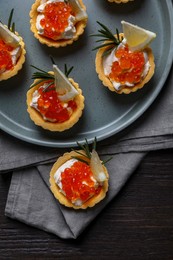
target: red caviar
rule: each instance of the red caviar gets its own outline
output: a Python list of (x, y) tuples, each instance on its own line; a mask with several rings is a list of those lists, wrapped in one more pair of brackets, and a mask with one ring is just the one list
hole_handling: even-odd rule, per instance
[(89, 199), (91, 197), (100, 193), (102, 187), (99, 185), (95, 185), (95, 182), (91, 179), (93, 176), (90, 166), (83, 162), (79, 161), (76, 161), (70, 168), (66, 168), (61, 174), (61, 176), (62, 188), (66, 195), (67, 199), (68, 199), (73, 202), (74, 201), (78, 199), (85, 201)]
[(65, 103), (66, 102), (61, 102), (58, 97), (58, 94), (54, 87), (54, 85), (50, 85), (46, 91), (45, 92), (43, 87), (40, 87), (38, 90), (40, 96), (38, 99), (37, 104), (37, 108), (42, 115), (43, 116), (48, 120), (53, 120), (51, 121), (61, 123), (68, 120), (73, 112), (77, 107), (77, 105), (75, 101), (73, 100), (71, 100)]
[(63, 33), (65, 29), (68, 25), (68, 19), (71, 14), (72, 14), (72, 10), (71, 6), (67, 3), (63, 2), (55, 2), (46, 5), (43, 14), (44, 14), (44, 18), (40, 20), (41, 25), (44, 29), (44, 36), (55, 40)]
[(3, 71), (12, 69), (13, 67), (12, 59), (10, 53), (13, 49), (14, 48), (8, 45), (1, 39), (0, 40), (0, 72), (1, 70)]
[(115, 55), (118, 60), (112, 63), (111, 74), (110, 72), (109, 77), (113, 80), (122, 84), (124, 84), (128, 82), (132, 84), (136, 84), (140, 82), (142, 77), (143, 72), (145, 63), (145, 60), (143, 52), (139, 51), (134, 52), (130, 52), (128, 47), (127, 45), (124, 47), (120, 47), (115, 53)]

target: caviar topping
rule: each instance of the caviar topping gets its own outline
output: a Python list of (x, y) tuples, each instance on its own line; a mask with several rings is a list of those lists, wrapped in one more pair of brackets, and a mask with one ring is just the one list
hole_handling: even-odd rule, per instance
[[(69, 120), (69, 119), (73, 112), (74, 111), (76, 110), (77, 106), (76, 102), (73, 100), (71, 100), (67, 102), (61, 102), (59, 98), (58, 99), (58, 94), (56, 90), (55, 89), (54, 84), (51, 84), (48, 88), (47, 87), (45, 92), (44, 89), (44, 85), (39, 88), (38, 91), (39, 96), (37, 101), (37, 105), (36, 109), (38, 110), (45, 120), (61, 123), (65, 121)], [(46, 83), (49, 84), (49, 82)]]
[(1, 39), (0, 40), (0, 73), (1, 71), (3, 72), (7, 70), (11, 70), (13, 68), (13, 64), (12, 59), (10, 52), (13, 51), (14, 48), (8, 45)]
[(44, 36), (52, 39), (55, 40), (61, 36), (61, 35), (65, 30), (65, 29), (68, 25), (68, 20), (70, 16), (71, 14), (72, 16), (72, 9), (69, 3), (61, 2), (54, 2), (46, 5), (43, 12), (44, 16), (40, 21), (41, 26), (44, 28)]
[(70, 168), (66, 168), (61, 174), (61, 177), (62, 189), (66, 196), (72, 203), (78, 200), (85, 201), (92, 197), (92, 196), (97, 195), (99, 194), (102, 188), (102, 186), (100, 185), (94, 180), (92, 171), (91, 170), (90, 166), (85, 163), (80, 161), (76, 161)]
[(122, 84), (123, 85), (127, 84), (125, 83), (127, 82), (131, 84), (136, 84), (140, 82), (143, 76), (143, 72), (145, 64), (145, 59), (144, 54), (142, 51), (130, 52), (128, 46), (126, 45), (118, 48), (115, 53), (116, 60), (113, 62), (110, 74), (109, 75), (110, 79), (117, 82)]

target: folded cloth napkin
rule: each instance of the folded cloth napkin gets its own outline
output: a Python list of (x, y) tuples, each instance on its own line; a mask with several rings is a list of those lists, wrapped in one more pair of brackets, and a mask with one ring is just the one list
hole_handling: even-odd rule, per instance
[(28, 224), (55, 234), (62, 238), (76, 238), (116, 195), (123, 186), (139, 164), (148, 151), (159, 149), (173, 148), (173, 69), (172, 69), (162, 91), (156, 100), (140, 119), (139, 119), (128, 128), (128, 132), (121, 133), (121, 136), (114, 136), (104, 141), (100, 142), (98, 150), (99, 155), (104, 159), (109, 155), (113, 155), (113, 159), (107, 163), (107, 167), (110, 174), (109, 189), (108, 193), (105, 199), (93, 208), (85, 210), (78, 211), (61, 206), (52, 194), (49, 188), (49, 175), (50, 169), (58, 156), (64, 153), (65, 149), (54, 149), (39, 147), (29, 144), (24, 143), (0, 131), (0, 171), (2, 174), (13, 170), (13, 174), (5, 210), (5, 215)]

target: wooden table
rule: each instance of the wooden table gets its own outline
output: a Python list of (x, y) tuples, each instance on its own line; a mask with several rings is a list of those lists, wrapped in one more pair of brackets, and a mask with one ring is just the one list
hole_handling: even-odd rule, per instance
[(77, 240), (63, 240), (53, 235), (8, 218), (4, 216), (4, 210), (10, 182), (11, 174), (0, 176), (0, 259), (94, 259), (98, 258), (103, 259), (123, 259), (127, 260), (132, 259), (147, 259), (162, 260), (173, 259), (173, 149), (160, 151), (150, 152), (145, 158), (134, 174), (119, 194), (94, 221)]

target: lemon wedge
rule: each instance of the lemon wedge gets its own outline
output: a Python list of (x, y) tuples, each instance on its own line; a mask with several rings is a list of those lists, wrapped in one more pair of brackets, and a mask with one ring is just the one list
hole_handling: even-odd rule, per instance
[(76, 20), (76, 21), (80, 21), (88, 18), (86, 11), (82, 8), (78, 1), (79, 0), (69, 0), (69, 2), (73, 9), (76, 14), (75, 16)]
[(55, 85), (56, 91), (57, 91), (59, 95), (58, 96), (61, 101), (67, 101), (71, 99), (72, 99), (79, 94), (75, 87), (71, 84), (67, 77), (61, 72), (57, 66), (58, 65), (53, 65), (53, 69), (55, 78)]
[(106, 173), (105, 175), (104, 169), (99, 157), (97, 152), (94, 150), (92, 150), (90, 162), (90, 166), (92, 171), (95, 178), (98, 182), (104, 182), (107, 178)]
[(1, 23), (0, 24), (0, 38), (4, 40), (5, 43), (15, 48), (19, 46), (20, 38), (8, 29), (6, 26)]
[(128, 47), (129, 45), (130, 50), (134, 51), (143, 49), (148, 45), (156, 38), (156, 34), (148, 30), (146, 30), (136, 25), (123, 21), (121, 23), (123, 28), (123, 32), (124, 36), (127, 41)]

